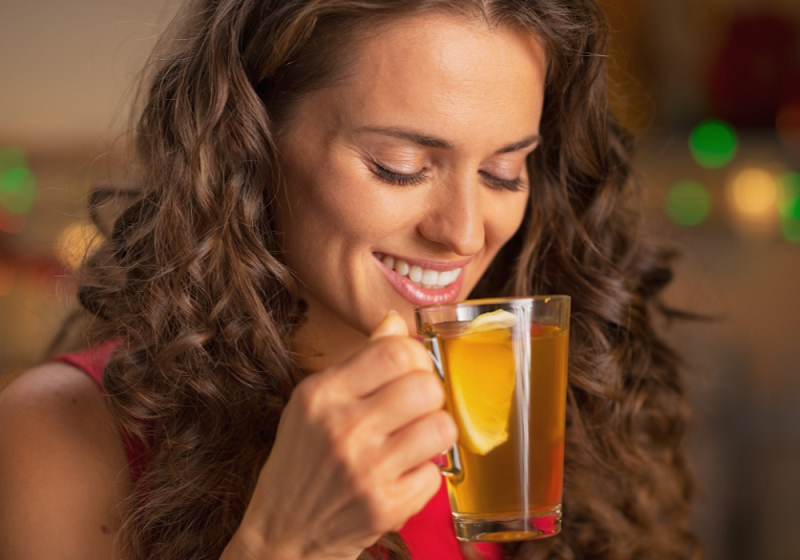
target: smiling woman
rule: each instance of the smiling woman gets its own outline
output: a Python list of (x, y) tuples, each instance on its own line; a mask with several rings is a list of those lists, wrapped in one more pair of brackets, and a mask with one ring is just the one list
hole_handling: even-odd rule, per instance
[[(413, 326), (413, 306), (464, 299), (473, 289), (497, 253), (521, 225), (530, 192), (525, 163), (536, 145), (543, 100), (546, 67), (544, 52), (530, 33), (489, 26), (485, 21), (434, 13), (409, 17), (373, 31), (357, 46), (362, 54), (347, 68), (347, 77), (337, 84), (306, 95), (293, 110), (295, 116), (279, 144), (287, 190), (278, 200), (275, 223), (286, 264), (297, 275), (300, 296), (309, 304), (307, 321), (294, 341), (304, 343), (302, 355), (323, 354), (337, 364), (363, 345), (363, 335), (374, 330), (388, 310), (395, 309)], [(383, 266), (388, 255), (401, 270)], [(444, 272), (448, 286), (439, 287), (439, 274)], [(336, 338), (320, 334), (336, 332)]]
[[(137, 185), (115, 191), (125, 204), (105, 242), (85, 264), (79, 297), (92, 326), (85, 349), (20, 376), (0, 396), (0, 550), (15, 558), (212, 559), (493, 558), (690, 558), (699, 548), (686, 522), (692, 487), (683, 444), (687, 410), (677, 359), (652, 331), (650, 311), (669, 276), (668, 255), (650, 244), (638, 228), (637, 186), (629, 177), (630, 140), (608, 109), (603, 66), (608, 37), (602, 14), (592, 0), (197, 0), (188, 2), (156, 56), (135, 133)], [(415, 306), (483, 296), (528, 295), (564, 293), (573, 297), (562, 535), (540, 541), (479, 547), (456, 543), (438, 471), (430, 460), (458, 436), (427, 353), (408, 333)], [(114, 190), (97, 189), (91, 202), (98, 218)], [(34, 538), (47, 525), (48, 539)]]

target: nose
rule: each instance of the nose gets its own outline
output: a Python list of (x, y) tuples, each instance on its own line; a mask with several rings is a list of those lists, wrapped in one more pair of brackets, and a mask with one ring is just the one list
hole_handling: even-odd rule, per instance
[(479, 252), (485, 241), (484, 221), (485, 217), (482, 205), (482, 186), (478, 183), (477, 174), (473, 177), (465, 176), (453, 177), (445, 182), (438, 182), (430, 186), (426, 203), (427, 210), (418, 225), (418, 230), (423, 237), (436, 244), (441, 245), (460, 256), (470, 256)]

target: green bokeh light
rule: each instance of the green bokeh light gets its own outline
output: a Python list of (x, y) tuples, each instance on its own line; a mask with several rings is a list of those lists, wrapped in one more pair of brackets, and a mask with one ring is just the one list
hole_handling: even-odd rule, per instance
[(796, 219), (782, 220), (781, 227), (782, 233), (785, 239), (786, 240), (793, 243), (800, 243), (800, 219)]
[(781, 191), (780, 195), (781, 199), (780, 211), (782, 216), (788, 218), (792, 217), (796, 218), (800, 218), (800, 173), (790, 172), (783, 175), (778, 178), (778, 184)]
[(32, 176), (31, 172), (26, 167), (16, 167), (9, 169), (0, 175), (0, 193), (4, 193), (15, 192), (21, 190), (27, 182), (31, 180)]
[(15, 214), (25, 214), (29, 212), (35, 201), (36, 193), (36, 186), (35, 179), (32, 172), (28, 169), (23, 167), (17, 167), (8, 170), (0, 176), (0, 204), (8, 211)]
[(779, 177), (778, 182), (781, 191), (780, 195), (781, 199), (780, 207), (781, 221), (781, 228), (784, 238), (788, 241), (795, 243), (800, 243), (800, 173), (790, 172)]
[(685, 180), (677, 183), (671, 188), (666, 197), (666, 211), (670, 218), (676, 223), (682, 226), (697, 226), (706, 220), (711, 210), (711, 197), (706, 187), (697, 181)]
[(34, 175), (27, 166), (27, 155), (23, 149), (15, 146), (0, 148), (0, 207), (13, 214), (27, 214), (35, 202), (36, 194), (36, 183)]
[(700, 166), (713, 169), (722, 167), (731, 161), (737, 152), (737, 136), (733, 127), (724, 121), (714, 120), (708, 120), (702, 122), (695, 127), (690, 136), (689, 147), (693, 157)]

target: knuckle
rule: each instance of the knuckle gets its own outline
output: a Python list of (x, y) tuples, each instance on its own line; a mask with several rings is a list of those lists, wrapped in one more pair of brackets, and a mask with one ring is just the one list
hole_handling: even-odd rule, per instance
[(369, 466), (375, 463), (376, 447), (375, 442), (368, 427), (346, 412), (333, 419), (325, 419), (322, 429), (334, 461), (344, 470), (346, 483), (358, 495), (367, 495), (371, 487), (371, 482), (374, 477), (374, 469)]
[(340, 463), (351, 458), (352, 454), (352, 437), (356, 427), (355, 416), (351, 408), (344, 406), (331, 383), (323, 379), (312, 376), (299, 383), (292, 396), (304, 424), (311, 428), (320, 440), (329, 450), (335, 461)]
[(367, 509), (369, 522), (369, 529), (371, 533), (384, 533), (389, 531), (396, 523), (394, 517), (394, 509), (390, 507), (385, 500), (380, 499), (376, 496), (367, 503)]
[(354, 479), (361, 475), (364, 451), (362, 442), (363, 437), (359, 432), (359, 426), (347, 412), (337, 414), (331, 414), (320, 419), (320, 430), (327, 441), (332, 456), (337, 463), (344, 466), (350, 478)]
[(423, 476), (422, 481), (424, 494), (432, 496), (437, 492), (442, 483), (440, 470), (431, 462), (427, 462), (421, 466)]
[(418, 382), (414, 384), (417, 386), (422, 401), (431, 409), (435, 409), (442, 408), (445, 402), (445, 394), (443, 386), (439, 379), (427, 372), (420, 372), (417, 374)]
[(406, 339), (409, 345), (416, 364), (422, 369), (433, 371), (433, 364), (430, 356), (422, 344), (411, 339)]
[(293, 399), (304, 413), (308, 416), (314, 415), (322, 405), (325, 390), (322, 383), (312, 375), (297, 385), (293, 393)]
[(433, 414), (428, 418), (431, 423), (431, 428), (430, 432), (431, 436), (438, 448), (448, 447), (454, 443), (458, 436), (458, 429), (453, 417), (447, 412), (442, 410)]
[(322, 430), (325, 434), (327, 440), (331, 455), (336, 463), (342, 465), (346, 473), (346, 477), (351, 487), (355, 487), (352, 483), (356, 477), (354, 471), (354, 464), (351, 460), (352, 455), (349, 440), (346, 435), (336, 430), (330, 421), (323, 424)]
[(414, 369), (429, 371), (433, 372), (433, 364), (427, 350), (425, 348), (421, 343), (411, 338), (406, 337), (401, 339), (400, 340), (406, 348), (408, 353), (408, 358), (413, 365)]

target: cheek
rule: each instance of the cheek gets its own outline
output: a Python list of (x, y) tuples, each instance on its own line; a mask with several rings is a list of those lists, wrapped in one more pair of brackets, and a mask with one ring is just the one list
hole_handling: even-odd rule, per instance
[[(412, 213), (398, 196), (369, 180), (364, 169), (352, 162), (347, 165), (320, 165), (295, 176), (296, 181), (292, 207), (291, 221), (295, 232), (306, 239), (313, 236), (317, 247), (338, 252), (348, 246), (372, 244), (377, 240), (404, 227)], [(297, 244), (287, 240), (291, 244)]]
[(529, 197), (527, 192), (523, 193), (513, 193), (513, 200), (506, 200), (496, 206), (492, 216), (490, 228), (487, 232), (487, 242), (491, 243), (491, 249), (496, 252), (504, 244), (516, 233), (522, 222), (528, 202)]

